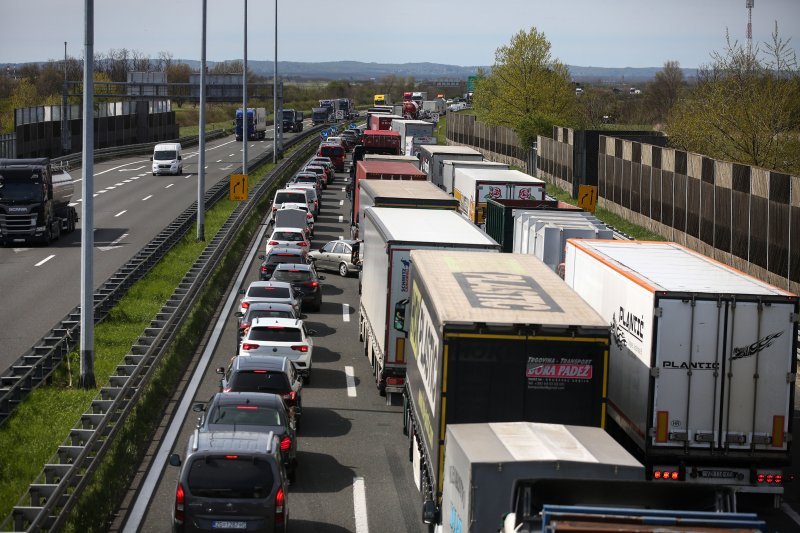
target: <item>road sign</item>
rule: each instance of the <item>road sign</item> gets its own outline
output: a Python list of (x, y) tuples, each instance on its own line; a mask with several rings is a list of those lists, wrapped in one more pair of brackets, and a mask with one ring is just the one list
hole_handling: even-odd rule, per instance
[(357, 123), (355, 122), (351, 122), (349, 126), (349, 128), (353, 129), (357, 128)]
[(343, 120), (344, 118), (344, 111), (342, 110), (337, 110), (335, 116), (337, 121), (338, 120)]
[(478, 76), (469, 76), (467, 82), (467, 92), (472, 93), (475, 89), (475, 85), (478, 79)]
[(245, 174), (232, 174), (230, 178), (230, 182), (229, 199), (235, 201), (246, 201), (248, 198), (248, 176)]
[(598, 198), (598, 187), (590, 185), (580, 185), (578, 195), (578, 206), (586, 211), (594, 213), (595, 212)]
[(327, 130), (323, 130), (321, 133), (321, 134), (323, 138), (327, 138), (329, 135), (329, 131)]

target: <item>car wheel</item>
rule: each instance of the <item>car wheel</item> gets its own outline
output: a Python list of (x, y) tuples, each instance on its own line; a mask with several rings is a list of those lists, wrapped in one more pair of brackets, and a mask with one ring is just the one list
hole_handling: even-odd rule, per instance
[(342, 277), (346, 277), (349, 273), (348, 267), (347, 267), (346, 263), (342, 262), (344, 263), (340, 263), (339, 268), (339, 273)]

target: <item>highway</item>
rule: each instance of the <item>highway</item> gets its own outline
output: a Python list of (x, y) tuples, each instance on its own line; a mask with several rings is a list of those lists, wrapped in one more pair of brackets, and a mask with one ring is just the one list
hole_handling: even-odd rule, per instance
[[(316, 331), (312, 383), (303, 390), (303, 424), (299, 433), (297, 482), (290, 487), (288, 502), (291, 530), (296, 532), (393, 531), (421, 531), (421, 500), (413, 482), (408, 455), (408, 440), (402, 435), (402, 408), (399, 397), (394, 397), (394, 405), (388, 406), (375, 387), (369, 364), (358, 341), (358, 279), (354, 276), (343, 278), (334, 272), (324, 272), (322, 309), (320, 313), (307, 313), (307, 327)], [(135, 520), (127, 524), (125, 531), (161, 531), (170, 531), (178, 469), (167, 465), (163, 470), (156, 468), (152, 493), (146, 483), (137, 500), (125, 502), (119, 516), (132, 509)], [(201, 380), (191, 403), (208, 400), (218, 389), (219, 380), (214, 368), (227, 364), (236, 347), (236, 284), (228, 307), (222, 310), (220, 335), (216, 343), (213, 336), (209, 342), (209, 360), (200, 369)], [(339, 174), (338, 180), (323, 193), (323, 208), (315, 226), (313, 246), (320, 247), (327, 241), (349, 235), (348, 201), (344, 192), (346, 174)], [(187, 416), (175, 415), (176, 438), (173, 443), (161, 433), (148, 452), (148, 458), (163, 461), (173, 451), (184, 456), (187, 441), (195, 426), (197, 413), (189, 411)], [(257, 279), (260, 262), (256, 258), (243, 273), (242, 286)], [(169, 433), (169, 412), (163, 423), (164, 433)], [(263, 253), (263, 238), (256, 241), (258, 253)], [(147, 474), (144, 466), (137, 482)], [(161, 453), (156, 453), (162, 443), (167, 443)], [(176, 398), (171, 407), (176, 407), (181, 400)], [(210, 323), (209, 331), (218, 326)]]
[[(184, 174), (180, 176), (152, 176), (149, 155), (134, 156), (96, 163), (94, 167), (94, 223), (95, 227), (94, 286), (98, 287), (197, 198), (197, 168), (198, 152), (196, 147), (183, 147)], [(76, 230), (47, 246), (29, 245), (0, 247), (0, 292), (3, 296), (0, 305), (0, 368), (6, 369), (80, 302), (81, 220)], [(242, 145), (231, 136), (206, 143), (206, 191), (242, 164)], [(272, 148), (272, 139), (248, 143), (248, 159), (253, 160)], [(81, 168), (69, 170), (75, 185), (73, 201), (80, 217), (81, 189)]]

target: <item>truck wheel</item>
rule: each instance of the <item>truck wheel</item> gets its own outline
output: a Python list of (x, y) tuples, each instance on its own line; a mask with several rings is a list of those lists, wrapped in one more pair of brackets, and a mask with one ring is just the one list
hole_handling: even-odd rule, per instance
[(339, 272), (340, 276), (345, 277), (348, 275), (349, 271), (347, 266), (346, 263), (342, 262), (339, 266)]

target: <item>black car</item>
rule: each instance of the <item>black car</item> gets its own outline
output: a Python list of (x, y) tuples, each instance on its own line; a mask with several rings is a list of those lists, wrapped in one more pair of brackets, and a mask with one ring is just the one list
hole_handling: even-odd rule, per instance
[(301, 248), (277, 247), (271, 249), (267, 255), (258, 257), (263, 261), (260, 268), (260, 280), (267, 281), (271, 279), (273, 273), (278, 265), (288, 263), (292, 264), (307, 263), (308, 252)]
[(295, 291), (302, 292), (302, 304), (304, 308), (309, 308), (314, 311), (319, 311), (322, 303), (322, 293), (320, 281), (326, 278), (318, 274), (315, 268), (312, 264), (304, 263), (282, 263), (277, 265), (272, 274), (270, 281), (281, 281), (290, 283)]
[(293, 413), (288, 409), (282, 397), (276, 394), (244, 392), (216, 393), (207, 404), (197, 402), (193, 407), (193, 411), (202, 413), (198, 426), (199, 432), (234, 431), (273, 432), (279, 439), (282, 458), (290, 481), (294, 482), (297, 462), (297, 443)]
[(256, 302), (250, 305), (245, 312), (236, 312), (238, 331), (236, 349), (237, 354), (242, 340), (246, 334), (253, 320), (257, 318), (300, 318), (292, 305), (283, 303), (267, 302), (260, 303)]
[(255, 355), (233, 357), (228, 368), (218, 367), (215, 372), (222, 375), (220, 382), (220, 392), (264, 392), (280, 395), (295, 418), (295, 430), (299, 431), (302, 412), (302, 392), (303, 382), (293, 363), (288, 358), (280, 356)]

